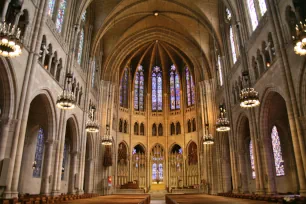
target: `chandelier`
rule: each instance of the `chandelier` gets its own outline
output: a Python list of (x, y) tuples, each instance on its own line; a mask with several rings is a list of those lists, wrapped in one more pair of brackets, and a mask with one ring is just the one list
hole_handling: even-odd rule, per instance
[(65, 81), (65, 85), (62, 94), (59, 95), (56, 102), (57, 107), (64, 110), (70, 110), (74, 108), (75, 108), (75, 97), (74, 93), (72, 89), (72, 80), (73, 76), (71, 73), (67, 73)]
[(250, 83), (248, 71), (244, 71), (242, 75), (242, 79), (246, 86), (244, 89), (242, 84), (241, 85), (243, 89), (241, 90), (240, 95), (240, 106), (243, 108), (252, 108), (260, 105), (259, 96), (258, 92), (253, 88), (250, 87)]
[(86, 132), (96, 133), (99, 132), (99, 125), (97, 120), (95, 120), (95, 115), (96, 107), (94, 105), (90, 105), (90, 108), (89, 119), (86, 123), (86, 127), (85, 128)]
[(206, 126), (206, 133), (208, 133), (204, 135), (203, 140), (203, 144), (205, 145), (209, 145), (214, 144), (214, 139), (212, 135), (212, 134), (209, 133), (209, 128), (208, 130), (209, 124), (204, 125)]
[(16, 57), (21, 55), (22, 51), (21, 52), (22, 47), (21, 38), (21, 30), (14, 25), (10, 24), (8, 24), (4, 21), (5, 22), (0, 22), (0, 55), (4, 57), (9, 57), (11, 58)]
[(102, 145), (108, 146), (112, 145), (112, 138), (110, 134), (109, 125), (106, 125), (106, 133), (102, 138)]
[(294, 50), (296, 54), (301, 55), (301, 56), (306, 55), (306, 19), (303, 23), (301, 20), (300, 24), (297, 24), (296, 26), (297, 36), (292, 36), (294, 43)]
[(220, 114), (218, 120), (217, 118), (216, 127), (216, 131), (219, 132), (225, 132), (230, 131), (230, 123), (228, 119), (225, 115), (226, 114), (226, 110), (223, 104), (219, 106)]

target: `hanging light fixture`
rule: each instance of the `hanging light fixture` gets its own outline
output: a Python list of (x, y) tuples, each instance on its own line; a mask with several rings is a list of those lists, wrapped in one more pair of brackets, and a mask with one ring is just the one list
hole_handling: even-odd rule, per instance
[(226, 110), (223, 104), (219, 106), (220, 114), (218, 120), (217, 118), (216, 127), (216, 131), (221, 132), (225, 132), (230, 131), (230, 123), (228, 119), (225, 114), (226, 114)]
[(21, 30), (14, 25), (6, 23), (5, 21), (1, 22), (0, 23), (0, 55), (4, 57), (8, 57), (11, 58), (16, 57), (21, 55), (22, 51), (21, 34)]
[(214, 139), (212, 135), (212, 134), (209, 133), (209, 124), (205, 124), (206, 129), (206, 133), (203, 138), (203, 144), (206, 145), (210, 145), (214, 144)]
[(75, 97), (74, 93), (72, 89), (72, 81), (73, 77), (72, 73), (67, 73), (65, 81), (65, 85), (62, 94), (59, 95), (56, 102), (57, 107), (64, 110), (70, 110), (74, 108), (75, 108)]
[[(248, 71), (244, 71), (242, 74), (242, 82), (241, 87), (242, 89), (240, 93), (240, 106), (243, 108), (251, 108), (256, 107), (260, 105), (259, 96), (258, 92), (253, 88), (251, 88), (250, 80), (249, 79), (249, 75)], [(246, 88), (243, 88), (244, 87)]]
[[(107, 122), (106, 128), (106, 132), (105, 135), (102, 136), (102, 145), (108, 146), (112, 145), (112, 137), (110, 133), (110, 129), (109, 124), (110, 120), (109, 113), (110, 112), (109, 109), (110, 109), (108, 106), (107, 113), (107, 118), (106, 122)], [(108, 103), (110, 103), (110, 97), (111, 91), (109, 86), (109, 88)]]
[(297, 36), (292, 36), (294, 43), (294, 49), (295, 53), (302, 56), (306, 55), (306, 18), (304, 22), (300, 21), (300, 23), (296, 25)]
[(106, 133), (102, 138), (102, 145), (108, 146), (112, 145), (112, 138), (110, 134), (109, 125), (106, 125)]
[(86, 132), (96, 133), (99, 132), (99, 124), (97, 120), (95, 120), (95, 116), (96, 108), (94, 105), (90, 105), (89, 119), (86, 124), (85, 131), (86, 129)]

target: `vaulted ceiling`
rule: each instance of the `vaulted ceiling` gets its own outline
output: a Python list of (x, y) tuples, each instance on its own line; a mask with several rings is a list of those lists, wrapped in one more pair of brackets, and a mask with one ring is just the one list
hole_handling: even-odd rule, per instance
[(129, 62), (129, 56), (145, 50), (144, 48), (157, 40), (163, 43), (164, 47), (168, 47), (169, 55), (177, 55), (177, 52), (185, 56), (195, 69), (195, 74), (198, 78), (197, 81), (211, 77), (212, 67), (213, 39), (216, 39), (217, 47), (222, 48), (222, 43), (219, 22), (219, 9), (221, 1), (217, 0), (83, 0), (80, 6), (80, 11), (85, 10), (88, 6), (93, 13), (94, 25), (93, 29), (94, 33), (93, 42), (92, 55), (96, 51), (99, 46), (103, 49), (103, 63), (102, 78), (105, 80), (117, 80), (118, 74)]

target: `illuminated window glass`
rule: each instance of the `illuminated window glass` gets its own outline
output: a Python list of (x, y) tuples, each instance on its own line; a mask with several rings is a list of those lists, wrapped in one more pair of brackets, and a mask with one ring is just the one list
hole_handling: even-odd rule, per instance
[(248, 10), (251, 21), (252, 29), (255, 30), (258, 25), (258, 21), (255, 7), (254, 2), (254, 0), (247, 0), (247, 2)]
[(227, 8), (226, 9), (226, 14), (227, 20), (231, 21), (232, 17), (231, 11)]
[(155, 111), (162, 111), (162, 99), (163, 95), (162, 84), (162, 71), (160, 67), (157, 66), (153, 68), (152, 75), (152, 110)]
[(232, 54), (233, 64), (235, 64), (237, 60), (236, 46), (235, 43), (234, 35), (232, 26), (230, 26), (230, 41)]
[(84, 11), (81, 17), (81, 20), (84, 22), (86, 19), (86, 13), (87, 15), (86, 11)]
[(252, 178), (254, 179), (256, 178), (255, 167), (254, 157), (253, 150), (253, 146), (252, 141), (250, 141), (249, 146), (250, 156), (251, 168), (252, 174)]
[(82, 29), (80, 33), (79, 40), (79, 44), (77, 57), (77, 61), (79, 65), (81, 64), (82, 60), (83, 53), (84, 39), (84, 29)]
[(275, 125), (272, 129), (271, 137), (272, 141), (272, 145), (274, 158), (276, 172), (276, 176), (281, 176), (285, 175), (284, 166), (284, 161), (282, 157), (282, 153), (280, 140), (276, 126)]
[(49, 0), (48, 5), (48, 14), (51, 18), (52, 16), (54, 11), (55, 1), (56, 0)]
[(222, 70), (221, 58), (219, 54), (218, 57), (218, 66), (219, 80), (221, 87), (223, 85), (223, 81)]
[(95, 85), (95, 79), (96, 75), (95, 77), (96, 71), (96, 61), (94, 58), (92, 65), (92, 73), (91, 86), (94, 87)]
[(195, 104), (195, 88), (193, 78), (190, 72), (188, 67), (185, 68), (186, 80), (187, 96), (187, 105), (190, 106), (191, 106)]
[(65, 12), (67, 4), (66, 0), (60, 0), (59, 8), (58, 10), (56, 24), (56, 28), (59, 33), (62, 31), (62, 27), (64, 22)]
[(175, 65), (173, 65), (171, 66), (170, 77), (170, 106), (171, 110), (179, 110), (180, 108), (180, 80), (178, 72), (176, 69)]
[(152, 179), (155, 180), (156, 180), (157, 176), (157, 166), (155, 162), (152, 166)]
[(120, 106), (123, 107), (128, 108), (128, 77), (129, 73), (128, 68), (125, 68), (124, 71), (123, 75), (121, 79), (120, 86)]
[(37, 137), (37, 141), (36, 146), (35, 155), (33, 167), (33, 177), (38, 178), (41, 176), (41, 172), (43, 159), (44, 147), (44, 132), (42, 128), (41, 127), (38, 131)]
[(144, 74), (143, 67), (140, 65), (138, 68), (138, 69), (135, 76), (134, 89), (134, 109), (139, 111), (143, 111), (144, 109)]
[(261, 14), (262, 16), (266, 13), (267, 9), (266, 3), (265, 0), (258, 0), (259, 5)]

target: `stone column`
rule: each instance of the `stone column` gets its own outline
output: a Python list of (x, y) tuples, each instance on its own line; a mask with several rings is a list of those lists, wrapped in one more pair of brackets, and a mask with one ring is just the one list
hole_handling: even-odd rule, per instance
[(70, 158), (71, 158), (69, 172), (70, 170), (69, 182), (68, 189), (68, 193), (74, 194), (76, 191), (77, 174), (77, 167), (79, 152), (77, 151), (75, 151), (71, 153)]
[(45, 195), (49, 195), (50, 191), (49, 191), (51, 180), (51, 170), (52, 166), (51, 165), (52, 161), (52, 157), (53, 145), (54, 141), (48, 139), (45, 143), (46, 150), (45, 151), (44, 165), (42, 181), (41, 194)]
[(0, 119), (1, 130), (0, 145), (0, 163), (5, 157), (5, 153), (7, 145), (7, 143), (9, 132), (10, 127), (12, 126), (15, 121), (9, 118), (4, 118)]

